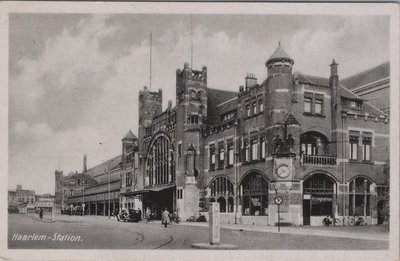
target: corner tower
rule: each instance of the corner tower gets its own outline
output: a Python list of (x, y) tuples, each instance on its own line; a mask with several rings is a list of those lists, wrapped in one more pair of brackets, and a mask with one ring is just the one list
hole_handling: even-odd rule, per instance
[(203, 178), (204, 169), (202, 157), (204, 156), (204, 146), (202, 136), (202, 132), (206, 125), (207, 119), (207, 69), (204, 65), (201, 70), (194, 70), (190, 68), (188, 63), (185, 63), (183, 70), (178, 69), (176, 72), (176, 111), (177, 115), (176, 140), (178, 151), (178, 158), (176, 168), (176, 182), (177, 188), (182, 188), (184, 191), (183, 201), (186, 202), (180, 206), (180, 214), (183, 217), (188, 217), (199, 210), (199, 197), (201, 182)]
[(143, 143), (143, 138), (146, 134), (146, 128), (152, 124), (153, 117), (158, 114), (161, 114), (162, 110), (162, 91), (160, 88), (158, 92), (153, 92), (149, 90), (145, 85), (143, 89), (139, 91), (139, 145), (139, 150), (142, 154), (144, 150)]

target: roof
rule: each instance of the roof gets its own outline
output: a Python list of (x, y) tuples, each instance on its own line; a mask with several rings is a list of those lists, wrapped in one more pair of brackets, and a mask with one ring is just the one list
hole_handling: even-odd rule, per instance
[(302, 83), (306, 83), (308, 84), (322, 86), (329, 87), (329, 79), (326, 78), (313, 76), (300, 73), (297, 73), (298, 81)]
[(131, 131), (130, 129), (127, 134), (121, 139), (124, 140), (136, 140), (138, 139)]
[(217, 125), (220, 121), (220, 114), (216, 113), (218, 109), (217, 106), (222, 103), (226, 101), (230, 100), (235, 97), (237, 97), (237, 92), (228, 91), (209, 88), (208, 87), (207, 94), (207, 116), (208, 124), (213, 125)]
[(87, 170), (86, 174), (87, 174), (93, 178), (94, 177), (98, 175), (107, 171), (109, 166), (111, 170), (112, 170), (117, 167), (122, 163), (122, 155), (119, 155), (115, 157), (97, 165)]
[[(364, 102), (363, 111), (372, 115), (384, 115), (385, 113), (373, 106), (364, 99), (342, 84), (340, 84), (338, 90), (338, 96), (350, 99), (359, 100), (363, 100)], [(302, 83), (306, 83), (312, 85), (316, 85), (329, 88), (329, 79), (326, 78), (307, 75), (301, 73), (297, 73), (298, 81)]]
[(382, 79), (390, 77), (390, 65), (389, 61), (384, 63), (370, 69), (363, 71), (352, 76), (346, 78), (340, 81), (341, 84), (350, 89), (352, 89), (371, 83), (375, 82)]
[(288, 59), (293, 60), (287, 53), (280, 44), (279, 45), (272, 55), (269, 57), (268, 61), (270, 61), (272, 60), (285, 58)]

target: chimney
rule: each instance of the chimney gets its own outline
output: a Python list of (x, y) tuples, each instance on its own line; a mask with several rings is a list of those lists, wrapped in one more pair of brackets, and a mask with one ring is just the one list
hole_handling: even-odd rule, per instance
[(338, 69), (338, 65), (333, 58), (332, 63), (330, 66), (331, 70), (330, 80), (329, 78), (329, 83), (331, 90), (331, 102), (333, 107), (331, 108), (333, 109), (337, 108), (337, 91), (339, 82)]
[(87, 171), (87, 156), (88, 155), (84, 154), (83, 163), (83, 173), (85, 174)]
[(256, 85), (257, 83), (257, 79), (254, 73), (248, 73), (245, 79), (245, 85), (246, 89), (247, 89)]

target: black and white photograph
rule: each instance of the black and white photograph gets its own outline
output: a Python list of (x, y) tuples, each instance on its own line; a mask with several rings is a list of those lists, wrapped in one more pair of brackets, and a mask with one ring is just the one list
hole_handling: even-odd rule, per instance
[[(1, 51), (9, 57), (2, 65), (7, 81), (2, 91), (6, 98), (1, 100), (7, 132), (2, 133), (6, 142), (4, 184), (7, 188), (7, 209), (4, 213), (4, 235), (2, 239), (8, 256), (27, 260), (33, 258), (57, 260), (85, 259), (85, 255), (66, 254), (44, 255), (49, 250), (84, 250), (92, 259), (145, 260), (147, 253), (174, 260), (170, 253), (197, 254), (190, 260), (203, 260), (217, 252), (219, 260), (239, 260), (258, 252), (257, 259), (290, 260), (330, 260), (330, 250), (342, 260), (379, 260), (395, 260), (398, 256), (398, 105), (398, 55), (398, 6), (393, 4), (367, 5), (359, 9), (355, 3), (333, 6), (330, 14), (324, 5), (288, 4), (287, 10), (277, 3), (268, 5), (252, 3), (232, 6), (228, 3), (173, 3), (165, 4), (137, 3), (112, 5), (89, 4), (69, 3), (73, 8), (56, 7), (47, 9), (44, 3), (30, 11), (29, 3), (20, 7), (10, 5), (6, 15), (6, 47)], [(285, 257), (267, 254), (274, 251), (293, 255)], [(313, 257), (307, 258), (294, 253), (304, 250)], [(42, 250), (44, 254), (34, 251), (32, 256), (22, 250)], [(139, 251), (137, 255), (123, 253), (129, 250)], [(101, 250), (114, 250), (103, 257)]]

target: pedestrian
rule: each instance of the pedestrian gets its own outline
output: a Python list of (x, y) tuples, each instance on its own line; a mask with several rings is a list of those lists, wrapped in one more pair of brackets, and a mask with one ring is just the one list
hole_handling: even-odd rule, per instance
[(167, 226), (170, 221), (170, 219), (169, 214), (170, 214), (167, 209), (166, 207), (164, 211), (162, 214), (162, 222), (166, 228)]
[(138, 208), (138, 212), (140, 219), (141, 221), (142, 219), (142, 212), (140, 208)]
[(42, 221), (43, 218), (43, 210), (41, 207), (39, 210), (39, 216)]
[(147, 207), (146, 210), (146, 218), (147, 222), (149, 222), (151, 218), (151, 211), (149, 207)]

